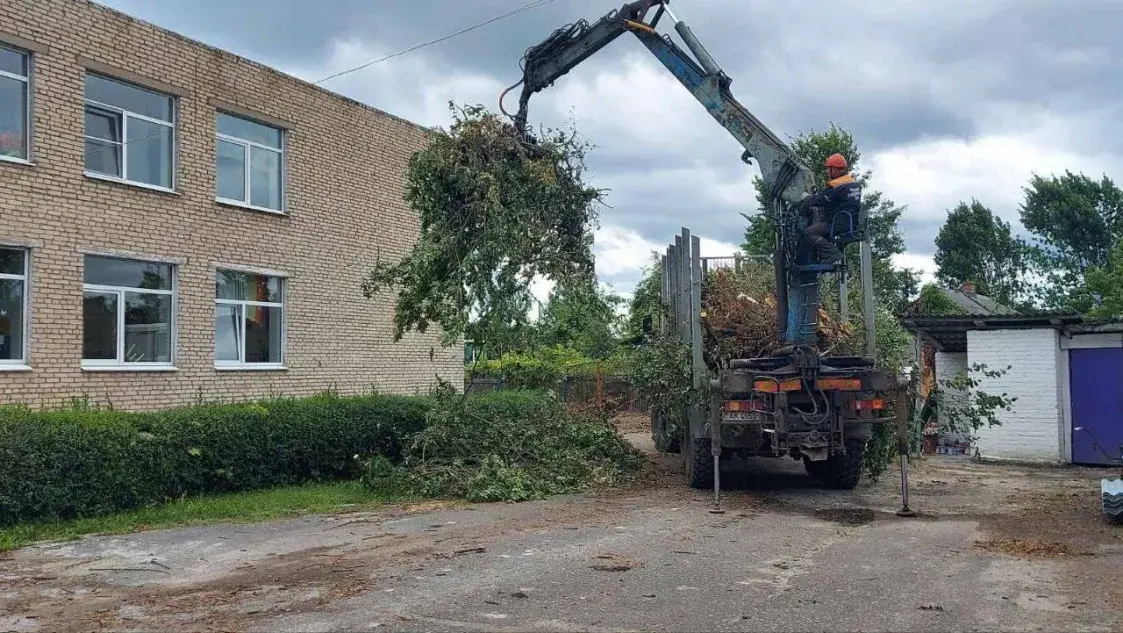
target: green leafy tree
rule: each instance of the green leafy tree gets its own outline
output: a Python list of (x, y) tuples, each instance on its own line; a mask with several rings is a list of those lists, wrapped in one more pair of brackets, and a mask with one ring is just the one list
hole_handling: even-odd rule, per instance
[(921, 288), (919, 300), (920, 305), (918, 313), (927, 316), (965, 316), (969, 313), (962, 307), (941, 291), (939, 287), (933, 284), (926, 284)]
[(603, 359), (611, 355), (619, 343), (619, 335), (622, 318), (619, 309), (626, 301), (614, 292), (608, 292), (598, 286), (595, 280), (579, 279), (573, 283), (556, 287), (551, 293), (540, 316), (537, 326), (537, 341), (540, 345), (569, 347), (590, 358)]
[(550, 279), (561, 285), (594, 278), (593, 235), (596, 217), (594, 210), (603, 193), (583, 183), (585, 145), (566, 131), (544, 130), (536, 143), (528, 143), (511, 124), (479, 106), (458, 108), (450, 104), (454, 121), (449, 130), (436, 130), (427, 146), (412, 156), (406, 177), (405, 200), (420, 219), (420, 239), (404, 258), (389, 260), (381, 256), (362, 286), (368, 299), (387, 291), (396, 293), (395, 341), (411, 330), (425, 332), (432, 323), (441, 326), (444, 345), (466, 337), (481, 345), (528, 322), (533, 296), (529, 287), (535, 278)]
[(972, 363), (967, 372), (959, 372), (952, 379), (940, 381), (942, 395), (939, 399), (940, 421), (945, 430), (970, 436), (972, 442), (977, 439), (976, 433), (984, 424), (990, 427), (1002, 424), (998, 417), (1000, 411), (1014, 412), (1014, 406), (1018, 398), (1005, 392), (995, 395), (981, 389), (984, 383), (983, 378), (994, 380), (1002, 377), (1014, 366), (1008, 365), (1003, 369), (991, 370), (986, 364)]
[(648, 265), (644, 267), (641, 278), (637, 284), (631, 298), (628, 302), (627, 316), (623, 328), (623, 340), (633, 343), (638, 343), (643, 339), (645, 322), (650, 323), (652, 328), (656, 327), (662, 309), (661, 298), (662, 270), (660, 264), (660, 255), (656, 252), (652, 252)]
[(936, 252), (934, 259), (938, 267), (936, 278), (947, 286), (955, 287), (966, 281), (976, 282), (979, 292), (1007, 305), (1016, 305), (1021, 296), (1027, 265), (1026, 243), (1012, 234), (1010, 224), (1003, 221), (978, 200), (973, 199), (970, 203), (962, 202), (948, 212), (946, 220), (935, 240)]
[(1038, 297), (1047, 307), (1057, 309), (1074, 309), (1072, 290), (1083, 286), (1086, 273), (1093, 268), (1106, 269), (1111, 267), (1111, 251), (1123, 238), (1123, 193), (1106, 174), (1098, 181), (1083, 174), (1075, 174), (1067, 170), (1063, 176), (1044, 177), (1035, 175), (1025, 189), (1025, 198), (1020, 210), (1021, 222), (1035, 237), (1030, 252), (1034, 269), (1046, 282), (1039, 285)]
[[(875, 290), (880, 304), (888, 306), (894, 314), (903, 312), (909, 300), (918, 290), (919, 274), (913, 270), (898, 268), (892, 264), (892, 257), (904, 252), (904, 241), (898, 227), (898, 222), (905, 208), (895, 203), (881, 192), (869, 189), (872, 171), (860, 171), (859, 166), (861, 155), (851, 133), (833, 124), (825, 131), (802, 133), (790, 143), (792, 150), (812, 170), (816, 188), (826, 188), (826, 171), (821, 168), (829, 154), (840, 153), (845, 157), (850, 167), (850, 173), (863, 188), (863, 207), (867, 212)], [(741, 249), (751, 255), (772, 255), (775, 247), (775, 222), (766, 212), (753, 215), (742, 214), (748, 221)], [(852, 287), (858, 287), (859, 271), (858, 244), (851, 244), (846, 248), (847, 274)], [(759, 209), (768, 209), (769, 199), (762, 179), (758, 175), (754, 179)]]
[(1102, 320), (1114, 320), (1123, 319), (1123, 240), (1112, 249), (1107, 266), (1095, 266), (1087, 270), (1083, 283), (1072, 292), (1069, 304), (1074, 309), (1091, 319)]

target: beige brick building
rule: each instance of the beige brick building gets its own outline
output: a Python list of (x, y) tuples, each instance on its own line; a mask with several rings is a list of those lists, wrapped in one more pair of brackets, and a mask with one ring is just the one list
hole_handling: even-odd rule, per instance
[(5, 0), (0, 3), (0, 401), (53, 407), (77, 396), (122, 408), (151, 409), (206, 400), (310, 394), (331, 388), (343, 393), (426, 391), (439, 377), (457, 382), (463, 369), (463, 347), (441, 348), (437, 332), (392, 342), (393, 294), (367, 300), (359, 284), (378, 258), (403, 256), (418, 236), (418, 221), (402, 200), (408, 159), (426, 141), (424, 128), (247, 60), (83, 0)]

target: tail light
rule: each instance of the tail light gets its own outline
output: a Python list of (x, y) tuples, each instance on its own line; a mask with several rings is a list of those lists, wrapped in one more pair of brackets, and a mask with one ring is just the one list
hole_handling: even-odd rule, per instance
[(855, 400), (854, 404), (856, 410), (881, 410), (885, 409), (885, 403), (883, 399), (877, 398), (869, 400)]
[(736, 412), (767, 411), (766, 407), (763, 402), (756, 400), (730, 400), (724, 402), (723, 409), (728, 412)]

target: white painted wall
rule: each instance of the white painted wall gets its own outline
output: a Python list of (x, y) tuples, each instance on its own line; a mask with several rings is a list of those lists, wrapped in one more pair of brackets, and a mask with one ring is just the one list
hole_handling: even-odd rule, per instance
[[(953, 353), (937, 352), (935, 356), (935, 368), (936, 388), (941, 391), (940, 405), (936, 410), (942, 424), (946, 422), (941, 411), (945, 407), (961, 404), (965, 396), (963, 391), (950, 389), (944, 385), (945, 381), (952, 381), (958, 373), (966, 372), (968, 365), (968, 353)], [(955, 441), (962, 439), (945, 433), (949, 440)]]
[(1060, 348), (1057, 330), (1049, 329), (968, 331), (968, 355), (970, 362), (984, 364), (991, 370), (1013, 366), (1005, 375), (998, 378), (979, 377), (981, 390), (995, 395), (1003, 393), (1018, 397), (1012, 412), (1000, 411), (997, 416), (1001, 426), (979, 428), (977, 445), (981, 457), (986, 458), (1051, 462), (1068, 461), (1068, 455), (1064, 454), (1059, 431), (1063, 410), (1061, 371), (1065, 353)]

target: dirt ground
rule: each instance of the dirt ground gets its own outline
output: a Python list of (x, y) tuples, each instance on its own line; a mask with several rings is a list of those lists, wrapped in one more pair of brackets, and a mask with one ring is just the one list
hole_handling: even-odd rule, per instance
[(434, 630), (438, 631), (813, 630), (916, 631), (1123, 631), (1123, 529), (1103, 522), (1098, 507), (1099, 478), (1113, 473), (1089, 469), (1050, 469), (980, 464), (963, 457), (935, 456), (911, 468), (911, 504), (922, 516), (900, 519), (897, 471), (848, 493), (818, 489), (796, 461), (767, 459), (726, 465), (721, 514), (711, 513), (712, 495), (686, 487), (678, 457), (657, 455), (641, 422), (627, 420), (628, 438), (649, 453), (650, 465), (640, 480), (624, 489), (517, 504), (433, 504), (242, 525), (219, 525), (96, 537), (24, 548), (0, 557), (0, 631), (114, 630), (239, 631)]

